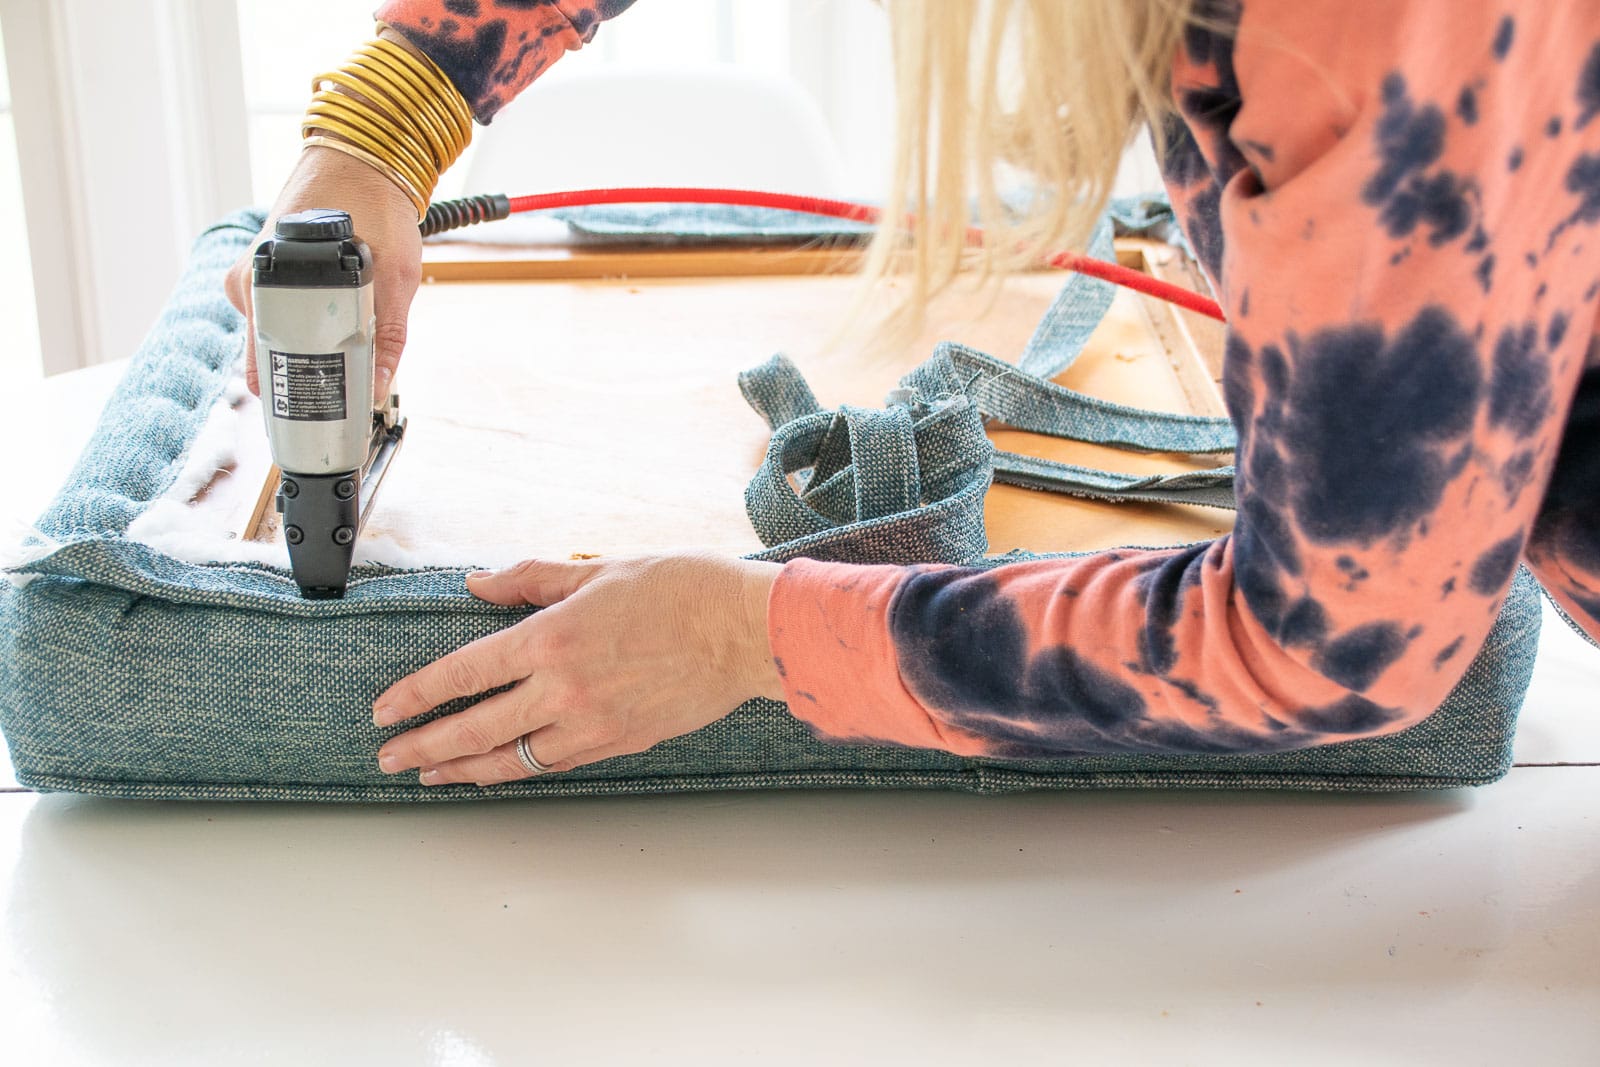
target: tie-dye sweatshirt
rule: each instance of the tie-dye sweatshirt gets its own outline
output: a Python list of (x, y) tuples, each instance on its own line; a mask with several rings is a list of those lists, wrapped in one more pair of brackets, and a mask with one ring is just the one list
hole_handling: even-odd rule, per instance
[(439, 66), (469, 103), (477, 120), (486, 124), (505, 105), (568, 51), (578, 49), (593, 39), (599, 23), (628, 10), (633, 0), (392, 0), (384, 0), (373, 17), (396, 30)]
[[(782, 569), (769, 601), (768, 631), (792, 711), (822, 735), (1016, 758), (1076, 753), (1268, 751), (1398, 731), (1430, 713), (1458, 681), (1485, 638), (1520, 561), (1527, 561), (1566, 614), (1600, 638), (1600, 346), (1595, 340), (1600, 264), (1600, 8), (1585, 0), (1526, 5), (1425, 0), (1226, 0), (1207, 4), (1208, 26), (1188, 32), (1173, 62), (1178, 117), (1166, 128), (1168, 187), (1229, 317), (1224, 394), (1239, 436), (1236, 529), (1213, 542), (1164, 550), (1122, 550), (987, 569), (863, 566), (796, 561)], [(464, 13), (490, 4), (399, 0), (381, 13), (442, 63), (485, 117), (554, 55), (547, 38), (573, 48), (609, 5), (511, 4), (471, 21)]]

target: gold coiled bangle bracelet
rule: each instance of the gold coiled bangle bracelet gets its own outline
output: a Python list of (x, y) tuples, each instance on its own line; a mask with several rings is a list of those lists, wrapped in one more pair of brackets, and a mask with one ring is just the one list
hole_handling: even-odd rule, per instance
[[(369, 45), (357, 49), (350, 62), (370, 72), (385, 74), (415, 90), (427, 104), (428, 109), (446, 129), (454, 131), (463, 143), (470, 140), (472, 117), (464, 99), (437, 68), (430, 70), (417, 64), (408, 64), (404, 61), (418, 58), (402, 49), (384, 51)], [(438, 88), (441, 81), (449, 92), (442, 95)]]
[(332, 148), (368, 163), (400, 187), (413, 202), (421, 220), (441, 173), (455, 162), (470, 142), (472, 115), (464, 97), (432, 61), (382, 37), (359, 47), (341, 69), (313, 78), (313, 95), (302, 124), (303, 144)]
[[(345, 75), (341, 70), (322, 74), (321, 80), (349, 90), (353, 94), (369, 95), (380, 94), (382, 105), (400, 111), (407, 111), (423, 120), (419, 127), (426, 138), (435, 167), (449, 156), (448, 135), (439, 125), (437, 117), (428, 109), (423, 97), (412, 88), (392, 85), (379, 78), (363, 82)], [(332, 91), (323, 88), (315, 96)]]
[(377, 119), (353, 97), (324, 90), (316, 93), (307, 110), (307, 122), (313, 122), (378, 154), (411, 179), (425, 193), (430, 192), (438, 176), (437, 166), (426, 153), (418, 151), (418, 147), (406, 138), (393, 136), (392, 127)]

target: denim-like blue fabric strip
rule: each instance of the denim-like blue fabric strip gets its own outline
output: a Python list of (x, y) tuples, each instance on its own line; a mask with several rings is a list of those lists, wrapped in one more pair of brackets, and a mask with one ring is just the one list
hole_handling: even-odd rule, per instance
[(1112, 501), (1142, 501), (1198, 505), (1234, 509), (1234, 468), (1230, 466), (1176, 474), (1134, 475), (1104, 471), (998, 450), (994, 456), (994, 477), (997, 482), (1093, 499)]
[[(979, 487), (986, 490), (990, 480), (1095, 499), (1183, 503), (1232, 508), (1234, 469), (1229, 467), (1167, 475), (1128, 475), (993, 450), (978, 416), (987, 413), (967, 395), (976, 379), (962, 379), (956, 367), (1005, 368), (1029, 388), (1049, 385), (982, 354), (946, 344), (930, 362), (906, 377), (886, 413), (845, 406), (833, 414), (813, 409), (817, 402), (794, 364), (781, 354), (739, 376), (748, 402), (771, 423), (793, 412), (806, 412), (775, 428), (764, 463), (747, 487), (746, 504), (751, 523), (774, 559), (816, 555), (824, 545), (850, 545), (867, 552), (867, 530), (894, 516), (903, 537), (915, 526), (929, 541), (923, 560), (953, 562), (976, 561), (987, 549)], [(974, 515), (959, 507), (951, 512), (967, 518), (961, 526), (942, 531), (937, 551), (932, 547), (934, 512), (925, 507), (955, 496), (976, 497)], [(1183, 451), (1195, 420), (1179, 420), (1165, 429), (1174, 450)], [(1220, 420), (1202, 420), (1202, 432), (1215, 429)], [(804, 487), (797, 493), (791, 475)]]
[(879, 518), (911, 510), (920, 504), (921, 481), (911, 415), (903, 408), (875, 410), (845, 405), (840, 410), (848, 428), (851, 453), (853, 457), (855, 515), (862, 519)]
[[(1230, 420), (1149, 411), (1104, 401), (1051, 383), (1040, 372), (1057, 372), (1072, 363), (1102, 319), (1113, 297), (1109, 284), (1076, 273), (1070, 277), (1031, 338), (1019, 367), (952, 342), (939, 345), (931, 358), (904, 377), (882, 416), (847, 405), (828, 418), (793, 361), (779, 354), (738, 376), (744, 397), (774, 430), (766, 459), (746, 490), (747, 513), (763, 543), (778, 551), (803, 538), (809, 555), (825, 542), (851, 542), (857, 525), (902, 513), (904, 523), (928, 521), (916, 508), (968, 490), (978, 478), (1103, 500), (1135, 500), (1233, 507), (1231, 466), (1177, 475), (1134, 476), (995, 451), (982, 430), (986, 418), (1020, 429), (1133, 450), (1212, 454), (1230, 451), (1237, 441)], [(974, 521), (954, 559), (978, 559), (988, 546)], [(1091, 254), (1112, 256), (1110, 215), (1097, 226)], [(1144, 226), (1162, 219), (1160, 204), (1122, 208)]]
[(799, 496), (790, 485), (789, 476), (808, 469), (835, 420), (832, 414), (819, 412), (782, 425), (772, 434), (764, 461), (747, 487), (745, 496), (748, 515), (763, 542), (770, 545), (821, 532), (850, 520), (845, 516), (829, 516), (818, 511)]
[(747, 402), (773, 429), (806, 415), (821, 411), (821, 406), (798, 368), (784, 354), (772, 355), (766, 362), (738, 374), (738, 384)]
[(771, 244), (775, 241), (812, 241), (843, 238), (857, 240), (871, 236), (876, 228), (870, 224), (777, 209), (736, 205), (660, 203), (631, 205), (594, 205), (553, 210), (547, 214), (563, 222), (586, 243), (640, 243), (679, 245), (714, 242)]
[[(1085, 274), (1072, 273), (1067, 276), (1065, 283), (1028, 342), (1017, 364), (1022, 371), (1043, 379), (1051, 378), (1068, 368), (1076, 359), (1110, 307), (1115, 294), (1115, 287), (1110, 283)], [(1102, 217), (1095, 229), (1087, 252), (1091, 257), (1108, 261), (1115, 259), (1110, 215)]]
[(1016, 429), (1137, 451), (1206, 454), (1230, 452), (1237, 446), (1233, 426), (1228, 419), (1149, 411), (1090, 397), (1025, 372), (1013, 365), (957, 343), (938, 344), (933, 357), (901, 380), (929, 403), (959, 393), (969, 395), (983, 414)]
[[(735, 205), (660, 203), (629, 205), (589, 205), (548, 211), (548, 216), (564, 222), (579, 236), (596, 242), (619, 241), (677, 244), (717, 241), (769, 242), (782, 239), (811, 240), (843, 237), (859, 238), (871, 235), (875, 228), (869, 224), (769, 208)], [(1142, 195), (1113, 199), (1107, 207), (1107, 220), (1116, 236), (1145, 236), (1181, 244), (1181, 237), (1167, 193), (1157, 190)], [(1109, 258), (1112, 229), (1106, 229), (1103, 247), (1098, 233), (1091, 241), (1090, 252), (1100, 258)], [(1025, 198), (1011, 206), (1025, 209)]]
[[(915, 418), (905, 410), (874, 412), (848, 408), (840, 413), (814, 412), (780, 426), (772, 435), (764, 461), (746, 488), (746, 511), (763, 543), (780, 551), (761, 554), (762, 558), (851, 558), (847, 550), (860, 562), (968, 561), (980, 558), (986, 549), (982, 500), (990, 482), (990, 444), (970, 403)], [(842, 441), (865, 443), (840, 466), (822, 466), (817, 457)], [(799, 493), (790, 482), (790, 475), (811, 471)]]

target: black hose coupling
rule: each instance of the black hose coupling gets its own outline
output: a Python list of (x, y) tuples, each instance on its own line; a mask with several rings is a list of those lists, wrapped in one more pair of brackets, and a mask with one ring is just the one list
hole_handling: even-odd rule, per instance
[(507, 218), (510, 213), (510, 200), (505, 194), (486, 194), (431, 203), (419, 225), (421, 235), (425, 237), (473, 224)]

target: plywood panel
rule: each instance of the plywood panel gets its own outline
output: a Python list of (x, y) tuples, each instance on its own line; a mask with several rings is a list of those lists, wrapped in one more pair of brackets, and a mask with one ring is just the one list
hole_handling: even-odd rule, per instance
[(429, 281), (472, 282), (512, 280), (567, 280), (593, 278), (630, 279), (666, 277), (700, 277), (848, 273), (859, 265), (862, 255), (859, 246), (849, 242), (820, 242), (808, 245), (788, 245), (768, 247), (718, 246), (676, 249), (669, 252), (658, 248), (601, 248), (556, 244), (528, 247), (459, 242), (429, 242), (425, 251), (424, 278)]
[[(878, 405), (902, 373), (926, 357), (938, 339), (955, 339), (1014, 360), (1064, 279), (1043, 272), (1015, 279), (999, 292), (954, 292), (938, 301), (922, 338), (897, 353), (871, 352), (862, 336), (830, 345), (858, 289), (854, 278), (828, 275), (542, 281), (514, 280), (424, 285), (412, 309), (410, 341), (398, 384), (411, 429), (367, 531), (406, 545), (459, 544), (462, 562), (486, 558), (476, 547), (516, 545), (527, 555), (610, 554), (694, 548), (743, 553), (761, 548), (744, 514), (743, 488), (763, 455), (769, 431), (738, 394), (735, 374), (781, 349), (801, 366), (822, 404)], [(997, 485), (988, 500), (991, 548), (1057, 550), (1182, 542), (1212, 537), (1229, 527), (1229, 512), (1162, 505), (1111, 505)], [(1172, 411), (1221, 411), (1214, 391), (1195, 390), (1194, 355), (1156, 328), (1164, 309), (1124, 292), (1082, 358), (1060, 381), (1107, 399)], [(1138, 472), (1196, 469), (1218, 459), (1137, 455), (998, 428), (991, 434), (997, 446), (1081, 464)], [(264, 453), (239, 465), (244, 479), (265, 470)]]

